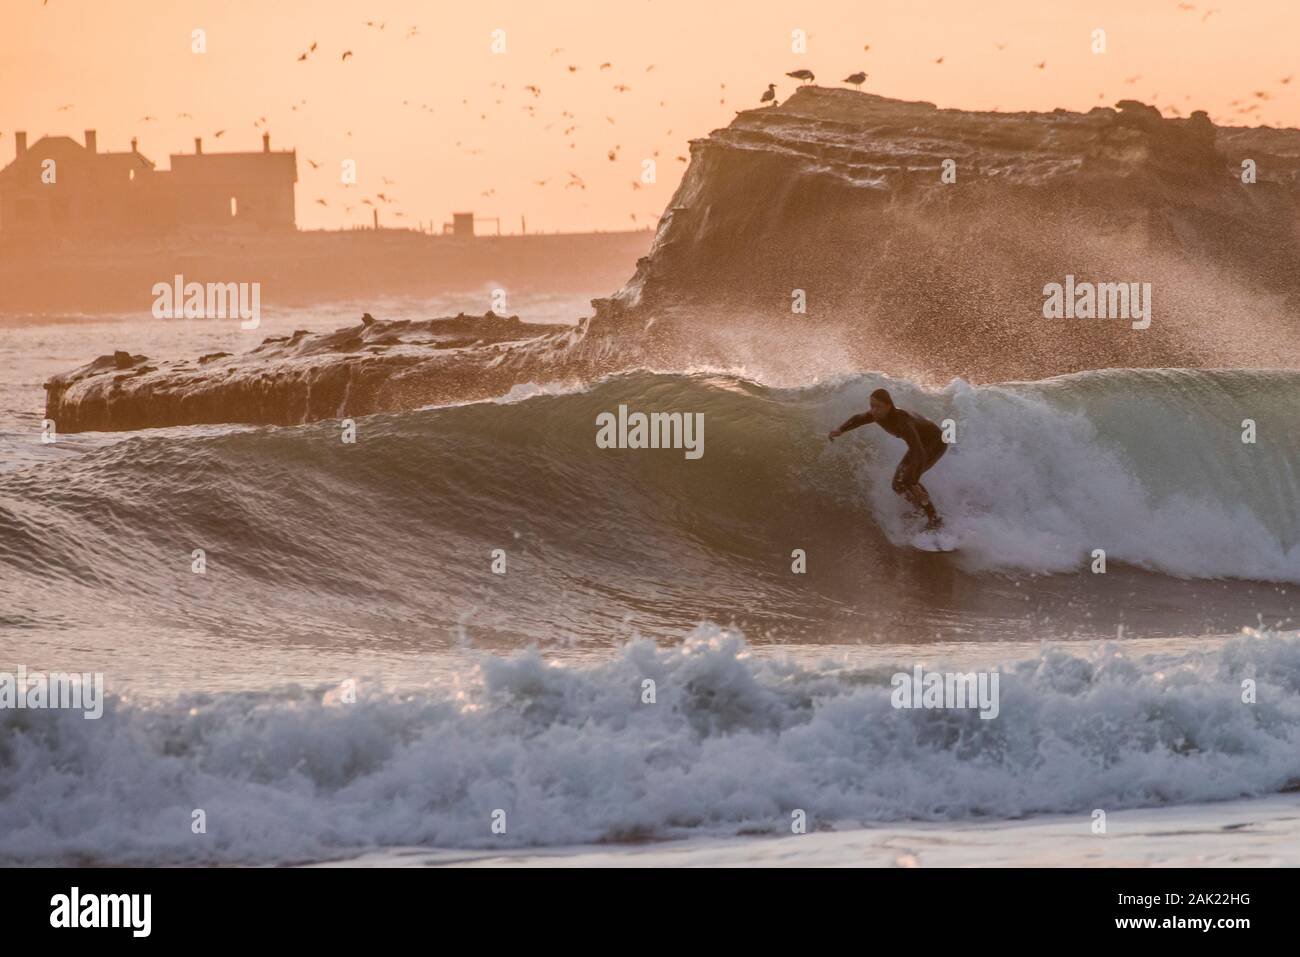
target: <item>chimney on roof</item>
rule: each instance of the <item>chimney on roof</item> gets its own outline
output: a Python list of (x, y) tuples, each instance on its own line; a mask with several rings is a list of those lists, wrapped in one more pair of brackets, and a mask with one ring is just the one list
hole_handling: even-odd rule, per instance
[(133, 137), (130, 142), (132, 154), (138, 152), (137, 145), (138, 147), (138, 142), (137, 138)]
[(270, 137), (269, 133), (263, 133), (263, 152), (270, 153)]
[(195, 155), (202, 155), (202, 141), (201, 137), (195, 137), (194, 141), (195, 149)]
[(15, 131), (16, 155), (17, 158), (21, 158), (25, 153), (27, 149), (27, 134), (23, 131)]
[(93, 153), (97, 153), (97, 135), (95, 130), (84, 130), (84, 141), (87, 152)]

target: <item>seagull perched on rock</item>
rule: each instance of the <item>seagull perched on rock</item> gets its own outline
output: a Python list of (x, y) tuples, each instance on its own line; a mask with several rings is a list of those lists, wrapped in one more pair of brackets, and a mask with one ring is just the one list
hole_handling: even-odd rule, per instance
[(769, 84), (765, 92), (761, 95), (760, 100), (761, 103), (771, 103), (776, 105), (775, 84)]
[(793, 78), (806, 82), (811, 82), (815, 80), (815, 76), (812, 71), (805, 69), (798, 70), (786, 73), (787, 76)]
[(868, 74), (864, 72), (860, 71), (846, 77), (842, 82), (851, 84), (860, 89)]

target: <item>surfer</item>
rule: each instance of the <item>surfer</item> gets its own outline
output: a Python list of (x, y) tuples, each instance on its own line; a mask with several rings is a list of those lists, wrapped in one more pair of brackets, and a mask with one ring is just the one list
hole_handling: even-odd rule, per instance
[(880, 388), (870, 394), (870, 411), (853, 416), (828, 434), (828, 439), (832, 441), (844, 433), (863, 425), (877, 423), (890, 434), (903, 439), (909, 448), (895, 471), (892, 483), (892, 490), (903, 496), (929, 519), (925, 530), (932, 531), (941, 528), (943, 524), (930, 499), (928, 492), (919, 481), (921, 474), (930, 469), (948, 449), (938, 425), (920, 415), (897, 408), (887, 390)]

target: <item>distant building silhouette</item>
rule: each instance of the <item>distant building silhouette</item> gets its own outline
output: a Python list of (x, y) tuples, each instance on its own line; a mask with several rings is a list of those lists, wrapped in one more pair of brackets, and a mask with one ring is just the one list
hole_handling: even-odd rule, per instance
[(44, 136), (29, 148), (25, 132), (15, 132), (16, 158), (0, 171), (0, 236), (86, 236), (160, 233), (184, 227), (295, 229), (294, 189), (297, 179), (295, 151), (271, 151), (269, 134), (264, 134), (262, 152), (203, 153), (201, 139), (195, 139), (195, 153), (170, 155), (170, 170), (157, 170), (154, 163), (138, 152), (134, 138), (129, 152), (98, 152), (96, 131), (86, 130), (84, 146), (67, 136)]
[[(451, 226), (451, 233), (458, 237), (474, 237), (474, 215), (471, 211), (470, 213), (453, 213), (453, 220)], [(447, 232), (445, 225), (443, 233)]]

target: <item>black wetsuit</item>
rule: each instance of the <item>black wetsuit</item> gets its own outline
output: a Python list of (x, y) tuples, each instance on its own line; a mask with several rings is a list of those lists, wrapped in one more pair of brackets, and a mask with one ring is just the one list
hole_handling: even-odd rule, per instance
[(920, 476), (937, 462), (947, 450), (939, 426), (922, 416), (894, 407), (882, 419), (876, 419), (870, 411), (853, 416), (840, 426), (838, 431), (846, 432), (857, 427), (875, 422), (890, 434), (903, 439), (908, 444), (908, 449), (895, 472), (892, 484), (893, 491), (900, 493), (919, 483)]

